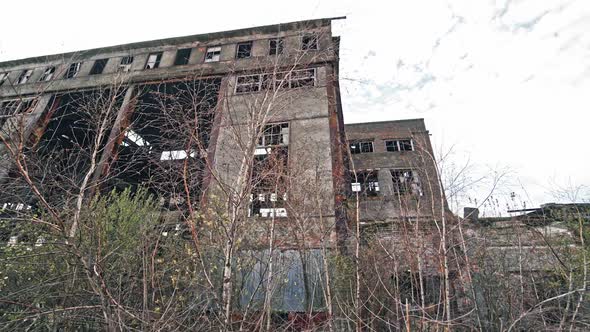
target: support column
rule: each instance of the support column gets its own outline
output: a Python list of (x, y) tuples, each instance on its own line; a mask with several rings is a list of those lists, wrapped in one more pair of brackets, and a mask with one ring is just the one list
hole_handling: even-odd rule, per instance
[[(93, 176), (92, 182), (96, 183), (101, 176), (108, 174), (110, 166), (110, 162), (123, 132), (128, 125), (128, 120), (134, 109), (135, 103), (134, 97), (135, 95), (135, 85), (129, 85), (127, 89), (122, 103), (118, 111), (117, 116), (113, 125), (106, 144), (97, 166), (97, 168)], [(93, 190), (97, 189), (94, 186)]]

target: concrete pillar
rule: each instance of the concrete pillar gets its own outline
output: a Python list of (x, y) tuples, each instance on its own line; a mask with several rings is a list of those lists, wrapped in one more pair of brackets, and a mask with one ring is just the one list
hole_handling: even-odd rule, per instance
[(127, 120), (133, 111), (134, 107), (133, 97), (135, 92), (135, 85), (130, 85), (127, 89), (122, 103), (118, 111), (117, 116), (113, 125), (106, 144), (97, 166), (97, 168), (93, 176), (93, 182), (95, 182), (99, 179), (101, 175), (107, 174), (109, 169), (109, 161), (111, 158), (113, 153), (117, 147), (115, 145), (120, 135), (127, 125)]

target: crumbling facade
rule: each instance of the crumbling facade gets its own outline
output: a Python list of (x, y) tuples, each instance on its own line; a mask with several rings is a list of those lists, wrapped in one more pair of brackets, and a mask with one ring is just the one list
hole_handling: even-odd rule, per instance
[[(95, 193), (144, 189), (158, 199), (162, 214), (162, 236), (178, 235), (193, 243), (197, 251), (212, 248), (207, 260), (212, 266), (223, 265), (223, 270), (206, 279), (210, 284), (219, 283), (222, 293), (218, 295), (220, 306), (258, 309), (268, 305), (271, 287), (265, 275), (249, 272), (271, 270), (276, 280), (289, 279), (286, 290), (272, 299), (274, 310), (304, 312), (325, 306), (320, 281), (311, 270), (324, 269), (320, 250), (344, 251), (347, 230), (344, 128), (338, 81), (339, 38), (331, 35), (331, 19), (327, 18), (107, 47), (83, 51), (17, 60), (0, 63), (0, 184), (5, 190), (0, 195), (0, 216), (14, 221), (29, 213), (44, 211), (53, 216), (61, 233), (72, 238), (84, 227), (81, 212)], [(44, 237), (33, 238), (20, 230), (3, 226), (3, 241), (10, 244), (44, 243)], [(70, 210), (72, 217), (62, 222), (59, 217)], [(281, 264), (271, 265), (274, 255)]]
[(446, 212), (447, 206), (443, 191), (441, 187), (429, 134), (422, 119), (403, 120), (350, 124), (345, 126), (351, 157), (351, 171), (356, 171), (356, 179), (351, 175), (351, 192), (360, 194), (360, 219), (369, 223), (399, 221), (421, 218), (429, 219), (440, 218), (441, 213)]
[[(0, 63), (0, 108), (2, 131), (6, 140), (18, 132), (36, 147), (57, 154), (57, 146), (67, 151), (77, 145), (89, 147), (94, 142), (86, 127), (73, 125), (90, 119), (81, 119), (75, 113), (93, 98), (114, 100), (108, 107), (118, 109), (105, 123), (99, 156), (93, 156), (97, 164), (90, 180), (109, 179), (101, 184), (102, 189), (147, 185), (167, 206), (193, 204), (213, 200), (209, 193), (240, 181), (247, 152), (255, 154), (252, 179), (265, 170), (264, 159), (279, 159), (292, 174), (299, 169), (298, 182), (314, 182), (332, 201), (322, 203), (322, 218), (327, 218), (344, 233), (343, 185), (332, 176), (345, 173), (340, 143), (343, 129), (338, 82), (338, 37), (332, 37), (329, 19), (315, 20), (121, 45), (71, 53), (17, 60)], [(267, 218), (288, 218), (287, 193), (274, 191), (268, 179), (259, 179), (248, 194), (246, 206), (248, 217)], [(193, 190), (191, 199), (183, 194), (180, 178), (169, 175), (189, 159)], [(10, 181), (11, 162), (5, 161), (0, 174), (0, 181)], [(303, 170), (312, 164), (315, 174), (303, 174)], [(6, 198), (3, 203), (31, 205)], [(72, 160), (64, 160), (63, 168), (71, 168)]]
[[(44, 246), (45, 236), (34, 237), (17, 227), (21, 220), (44, 221), (56, 239), (66, 244), (93, 224), (85, 209), (98, 194), (145, 190), (158, 201), (157, 241), (150, 258), (154, 267), (160, 244), (175, 236), (194, 245), (186, 250), (200, 272), (185, 279), (198, 300), (205, 320), (215, 308), (227, 328), (235, 312), (266, 313), (270, 330), (270, 308), (295, 322), (303, 314), (322, 313), (303, 320), (302, 330), (310, 320), (324, 321), (338, 315), (330, 310), (342, 310), (342, 316), (359, 315), (357, 322), (378, 312), (378, 319), (368, 318), (364, 324), (376, 330), (412, 325), (406, 313), (430, 322), (451, 321), (460, 310), (467, 312), (478, 296), (465, 302), (473, 260), (494, 252), (516, 253), (500, 245), (469, 247), (457, 234), (459, 222), (448, 210), (429, 135), (423, 119), (344, 124), (339, 85), (339, 37), (333, 37), (329, 18), (136, 43), (0, 63), (0, 237), (5, 246), (27, 245)], [(466, 228), (465, 236), (498, 244), (507, 239), (497, 237), (501, 223), (494, 226)], [(508, 272), (518, 268), (535, 269), (533, 260), (528, 268), (510, 254)], [(526, 257), (541, 256), (535, 246), (541, 238), (536, 238)], [(549, 251), (543, 251), (547, 266), (555, 262)], [(352, 299), (351, 285), (356, 285), (356, 299)], [(535, 232), (524, 233), (523, 237), (534, 237)]]

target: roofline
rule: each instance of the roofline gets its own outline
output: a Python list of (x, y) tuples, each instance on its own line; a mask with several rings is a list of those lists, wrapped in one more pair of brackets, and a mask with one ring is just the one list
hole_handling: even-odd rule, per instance
[(45, 62), (78, 56), (90, 56), (105, 52), (114, 52), (140, 48), (153, 47), (174, 44), (180, 44), (197, 41), (202, 41), (204, 42), (221, 38), (229, 38), (239, 36), (251, 31), (260, 30), (264, 30), (270, 33), (277, 32), (284, 30), (291, 30), (296, 29), (307, 24), (319, 24), (319, 26), (325, 26), (333, 20), (347, 19), (345, 15), (344, 16), (332, 17), (289, 22), (260, 26), (200, 34), (190, 35), (130, 43), (76, 51), (18, 59), (0, 62), (0, 67), (5, 67), (14, 66), (31, 63)]
[(379, 121), (369, 122), (348, 123), (345, 124), (345, 126), (354, 126), (361, 125), (380, 124), (394, 123), (407, 122), (414, 122), (419, 121), (424, 122), (424, 118), (416, 118), (412, 119), (392, 120)]

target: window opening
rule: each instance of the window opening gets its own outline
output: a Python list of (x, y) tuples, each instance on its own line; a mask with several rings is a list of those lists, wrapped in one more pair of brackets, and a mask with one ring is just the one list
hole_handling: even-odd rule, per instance
[(148, 57), (148, 59), (145, 66), (145, 69), (154, 69), (159, 67), (162, 56), (162, 52), (159, 52), (155, 53), (150, 53)]
[(283, 53), (284, 45), (284, 39), (282, 38), (278, 38), (276, 39), (270, 39), (269, 42), (269, 55), (279, 55)]
[(23, 84), (27, 82), (33, 73), (33, 69), (25, 69), (27, 70), (23, 70), (17, 81), (17, 84)]
[(131, 68), (131, 64), (133, 63), (134, 57), (132, 56), (125, 56), (121, 59), (118, 70), (120, 72), (129, 72)]
[(39, 81), (49, 81), (52, 79), (55, 72), (55, 67), (47, 67), (44, 72), (40, 78)]
[(401, 140), (389, 140), (385, 142), (386, 147), (386, 151), (390, 152), (409, 151), (414, 151), (413, 142), (411, 139), (403, 139)]
[(78, 63), (72, 63), (68, 68), (64, 76), (64, 78), (68, 79), (73, 78), (77, 76), (80, 70), (81, 64), (81, 62), (76, 62)]
[(395, 194), (406, 194), (411, 193), (415, 195), (422, 196), (423, 194), (419, 178), (415, 171), (406, 169), (396, 169), (391, 171), (393, 186), (393, 190)]
[(310, 68), (308, 69), (294, 70), (290, 72), (279, 72), (275, 74), (259, 74), (238, 76), (236, 80), (236, 93), (238, 94), (242, 93), (257, 92), (263, 89), (294, 88), (315, 86), (316, 82), (316, 72), (315, 68)]
[(175, 60), (174, 64), (175, 66), (180, 65), (184, 65), (188, 64), (190, 57), (192, 49), (190, 48), (186, 48), (184, 49), (180, 49), (177, 51)]
[(206, 54), (205, 57), (205, 62), (217, 62), (220, 60), (221, 48), (220, 46), (215, 46), (217, 47), (211, 47), (207, 48)]
[(281, 145), (288, 145), (289, 141), (289, 127), (288, 123), (281, 123), (279, 124), (272, 124), (266, 125), (258, 142), (258, 147), (269, 147)]
[(248, 42), (238, 43), (237, 45), (236, 54), (236, 58), (241, 59), (246, 58), (250, 58), (252, 54), (252, 42), (250, 41)]
[(34, 99), (17, 99), (4, 101), (0, 102), (0, 130), (8, 119), (13, 117), (18, 114), (26, 113), (33, 109), (36, 105), (38, 99)]
[(369, 153), (373, 152), (373, 142), (371, 141), (357, 141), (355, 142), (351, 142), (350, 144), (350, 148), (351, 154)]
[(91, 75), (102, 74), (106, 65), (108, 61), (108, 59), (99, 59), (94, 62), (94, 63), (89, 74)]
[(258, 146), (255, 153), (252, 177), (252, 193), (250, 199), (251, 202), (249, 212), (250, 216), (271, 217), (287, 217), (287, 212), (284, 205), (287, 198), (284, 188), (285, 179), (288, 169), (288, 146), (289, 128), (288, 123), (267, 124), (263, 130), (258, 142)]
[(261, 75), (246, 75), (244, 76), (238, 76), (236, 83), (236, 93), (244, 93), (255, 92), (260, 91), (261, 87)]
[(377, 196), (380, 190), (378, 178), (378, 170), (368, 170), (366, 171), (356, 171), (356, 180), (354, 174), (355, 173), (351, 173), (351, 186), (352, 192), (358, 192), (364, 195), (369, 196)]
[(302, 37), (302, 50), (317, 50), (318, 48), (318, 35), (316, 34), (307, 34)]

